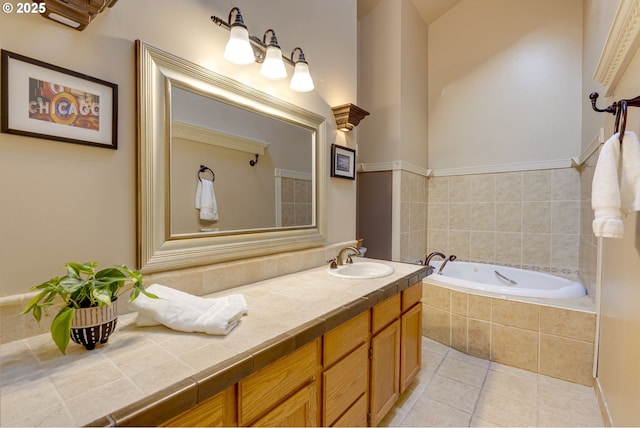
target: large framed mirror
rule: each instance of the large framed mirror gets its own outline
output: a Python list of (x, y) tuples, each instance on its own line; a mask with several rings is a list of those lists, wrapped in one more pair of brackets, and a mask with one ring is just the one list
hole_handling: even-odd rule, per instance
[(137, 70), (139, 151), (138, 156), (138, 266), (145, 273), (188, 267), (320, 246), (325, 242), (325, 218), (326, 136), (325, 117), (276, 98), (142, 42), (136, 40)]

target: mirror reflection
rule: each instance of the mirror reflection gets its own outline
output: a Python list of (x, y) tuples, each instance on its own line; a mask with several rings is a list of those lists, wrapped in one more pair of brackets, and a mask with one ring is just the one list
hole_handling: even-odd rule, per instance
[(251, 230), (304, 227), (313, 226), (313, 150), (314, 130), (213, 98), (174, 84), (171, 89), (170, 203), (170, 236), (195, 234), (228, 233)]

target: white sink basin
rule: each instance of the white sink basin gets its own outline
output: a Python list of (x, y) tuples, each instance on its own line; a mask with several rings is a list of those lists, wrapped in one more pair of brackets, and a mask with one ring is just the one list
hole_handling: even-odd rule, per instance
[(383, 263), (371, 262), (355, 262), (352, 264), (345, 264), (335, 269), (328, 268), (327, 272), (332, 275), (337, 277), (355, 279), (367, 279), (384, 277), (390, 275), (394, 272), (394, 268)]

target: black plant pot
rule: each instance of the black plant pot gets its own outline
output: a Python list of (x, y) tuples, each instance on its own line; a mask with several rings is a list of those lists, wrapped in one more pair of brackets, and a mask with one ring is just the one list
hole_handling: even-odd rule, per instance
[(85, 308), (75, 309), (71, 329), (71, 338), (74, 342), (84, 346), (88, 350), (94, 349), (97, 343), (103, 344), (107, 342), (109, 337), (115, 329), (117, 322), (117, 299), (109, 306)]

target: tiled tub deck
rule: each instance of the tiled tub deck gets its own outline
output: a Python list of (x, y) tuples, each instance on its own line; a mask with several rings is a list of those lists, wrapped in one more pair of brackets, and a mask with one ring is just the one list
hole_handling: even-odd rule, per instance
[(508, 300), (504, 298), (470, 293), (425, 283), (423, 289), (423, 334), (429, 338), (473, 356), (584, 385), (593, 386), (593, 370), (596, 317), (593, 304), (589, 298), (555, 300), (527, 299)]

